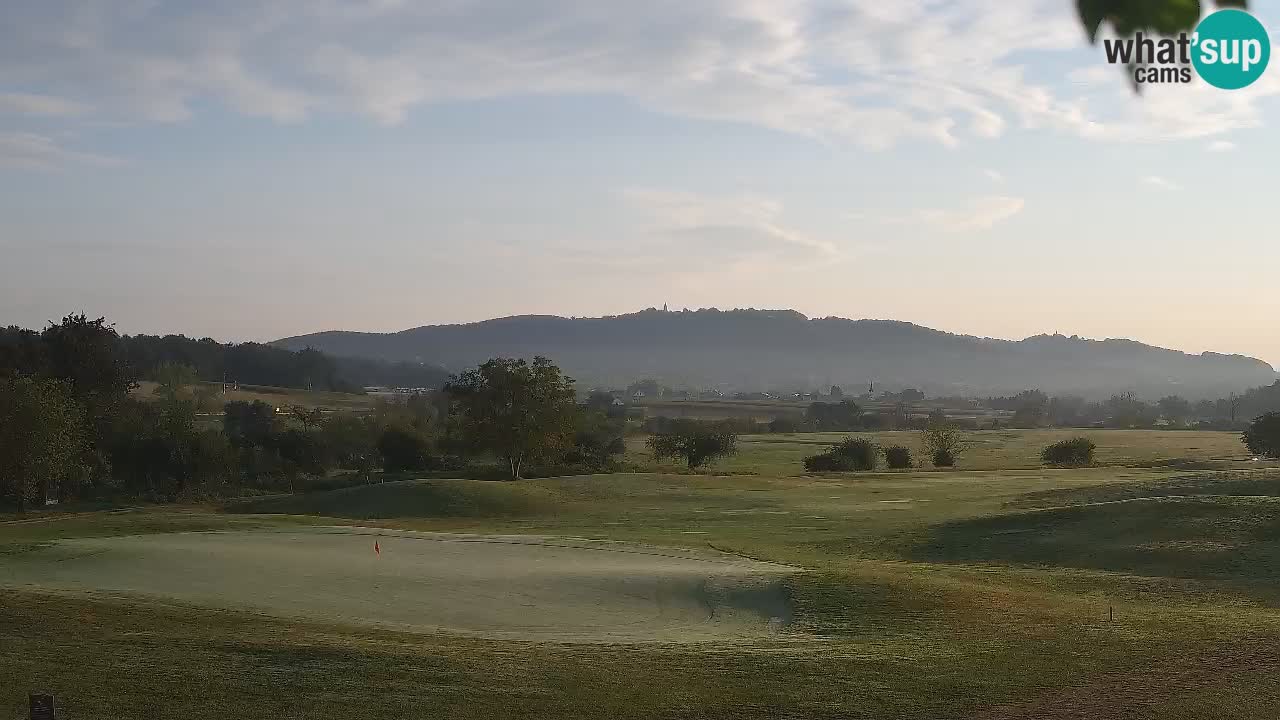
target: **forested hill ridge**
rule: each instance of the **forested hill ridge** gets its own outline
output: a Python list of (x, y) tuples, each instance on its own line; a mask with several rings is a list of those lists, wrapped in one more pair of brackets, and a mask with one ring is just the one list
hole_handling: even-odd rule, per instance
[(674, 387), (732, 390), (791, 390), (824, 388), (832, 384), (864, 389), (872, 382), (884, 389), (915, 387), (932, 394), (985, 396), (1031, 388), (1096, 397), (1129, 391), (1154, 398), (1173, 393), (1189, 398), (1214, 398), (1276, 381), (1273, 367), (1255, 358), (1214, 353), (1189, 354), (1126, 340), (1096, 340), (1045, 334), (1015, 341), (952, 334), (898, 321), (829, 318), (812, 319), (792, 310), (708, 310), (669, 312), (651, 309), (631, 314), (593, 318), (515, 316), (465, 324), (426, 326), (393, 333), (325, 332), (282, 339), (273, 344), (295, 350), (313, 348), (335, 355), (433, 363), (455, 372), (495, 356), (547, 356), (587, 386), (623, 386), (639, 378), (651, 377)]

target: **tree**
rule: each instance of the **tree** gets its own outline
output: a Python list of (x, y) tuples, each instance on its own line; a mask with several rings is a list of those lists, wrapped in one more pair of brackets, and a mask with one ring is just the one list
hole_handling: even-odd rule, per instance
[(346, 414), (327, 417), (320, 426), (320, 441), (332, 460), (338, 467), (359, 472), (364, 476), (365, 481), (369, 482), (379, 454), (377, 445), (380, 434), (379, 426), (370, 418)]
[(508, 464), (512, 479), (519, 479), (526, 461), (550, 458), (562, 450), (571, 442), (577, 410), (572, 379), (563, 375), (559, 368), (543, 357), (535, 357), (531, 364), (522, 359), (496, 358), (451, 380), (445, 388), (456, 410), (459, 434), (470, 447), (496, 455)]
[(69, 482), (75, 479), (81, 470), (80, 460), (85, 434), (83, 411), (74, 400), (68, 384), (57, 380), (6, 375), (0, 378), (0, 494), (12, 497), (21, 512), (32, 502), (43, 504), (46, 499), (69, 494)]
[(1185, 424), (1192, 414), (1192, 407), (1190, 402), (1177, 395), (1170, 395), (1160, 399), (1157, 403), (1161, 416), (1170, 423), (1179, 425)]
[(1081, 397), (1067, 395), (1069, 396), (1055, 396), (1050, 398), (1047, 410), (1047, 419), (1050, 424), (1056, 426), (1072, 426), (1081, 422), (1087, 402)]
[(565, 454), (562, 461), (570, 465), (580, 465), (592, 470), (599, 471), (610, 467), (613, 463), (613, 456), (625, 453), (625, 444), (623, 437), (625, 421), (610, 418), (602, 411), (587, 411), (579, 414), (572, 446)]
[(119, 334), (101, 318), (90, 321), (84, 314), (65, 316), (57, 326), (52, 324), (40, 334), (45, 350), (48, 375), (66, 381), (73, 397), (80, 402), (105, 401), (124, 396), (137, 385), (136, 377), (121, 352)]
[(841, 386), (837, 385), (831, 385), (829, 392), (830, 397), (838, 400), (843, 398), (844, 394)]
[(951, 422), (931, 422), (921, 433), (922, 446), (935, 467), (949, 467), (954, 466), (964, 448), (964, 440), (960, 429)]
[(231, 443), (238, 447), (264, 447), (275, 430), (275, 409), (270, 405), (260, 400), (250, 401), (231, 401), (224, 406), (223, 431)]
[(382, 459), (384, 471), (389, 473), (398, 472), (427, 470), (435, 466), (430, 440), (423, 433), (412, 428), (402, 427), (389, 427), (383, 431), (378, 441), (377, 446)]
[(290, 428), (276, 434), (271, 439), (271, 444), (287, 464), (287, 470), (300, 472), (312, 475), (323, 475), (327, 469), (326, 459), (318, 434), (294, 428)]
[(660, 460), (668, 457), (684, 459), (690, 469), (695, 469), (713, 460), (735, 454), (736, 450), (737, 434), (723, 424), (684, 419), (672, 421), (667, 431), (653, 435), (645, 442), (656, 458)]
[(309, 432), (314, 428), (318, 427), (322, 421), (324, 413), (320, 408), (308, 408), (304, 406), (291, 406), (288, 413), (301, 424), (304, 432)]
[(862, 416), (860, 407), (851, 400), (843, 400), (837, 403), (814, 402), (809, 405), (805, 412), (805, 420), (814, 430), (823, 431), (843, 431), (860, 429), (862, 425)]
[(1263, 457), (1274, 459), (1280, 459), (1280, 412), (1269, 412), (1255, 419), (1243, 433), (1244, 443), (1251, 452)]
[(105, 428), (98, 448), (106, 457), (112, 483), (133, 495), (141, 495), (157, 501), (169, 501), (185, 494), (206, 494), (235, 477), (237, 455), (223, 433), (210, 429), (202, 430), (197, 426), (196, 411), (199, 400), (188, 396), (163, 394), (156, 401), (148, 402), (127, 398), (116, 404)]
[(1148, 404), (1138, 399), (1134, 392), (1126, 392), (1111, 396), (1107, 403), (1107, 408), (1110, 416), (1107, 422), (1109, 427), (1122, 428), (1141, 428), (1154, 426), (1156, 418), (1156, 411)]
[(165, 362), (158, 367), (155, 372), (155, 378), (158, 384), (156, 392), (163, 397), (172, 400), (178, 398), (187, 387), (196, 384), (198, 380), (195, 368), (189, 365), (169, 362)]
[(1024, 390), (1009, 400), (1014, 410), (1014, 414), (1010, 421), (1010, 426), (1018, 428), (1035, 428), (1044, 424), (1049, 404), (1049, 398), (1042, 390)]

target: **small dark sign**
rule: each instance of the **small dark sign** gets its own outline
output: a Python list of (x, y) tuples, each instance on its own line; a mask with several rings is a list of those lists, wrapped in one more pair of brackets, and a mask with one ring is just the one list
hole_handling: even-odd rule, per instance
[(29, 695), (30, 703), (30, 720), (55, 720), (54, 699), (53, 695), (35, 694)]

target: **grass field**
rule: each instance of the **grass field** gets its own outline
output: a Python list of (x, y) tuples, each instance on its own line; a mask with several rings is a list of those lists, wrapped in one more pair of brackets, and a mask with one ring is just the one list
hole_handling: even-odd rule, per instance
[[(337, 411), (367, 411), (373, 408), (377, 398), (370, 395), (266, 386), (239, 385), (237, 389), (227, 389), (224, 393), (221, 383), (201, 382), (201, 386), (215, 393), (214, 398), (220, 413), (221, 404), (236, 401), (252, 402), (261, 401), (281, 409), (297, 406), (312, 409), (321, 409)], [(133, 391), (136, 397), (147, 399), (156, 397), (157, 382), (144, 381)]]
[[(1244, 466), (1250, 459), (1238, 433), (1218, 432), (1130, 430), (1056, 430), (985, 430), (966, 433), (966, 447), (956, 467), (962, 470), (1027, 469), (1041, 467), (1039, 454), (1043, 447), (1054, 442), (1076, 436), (1087, 436), (1097, 444), (1097, 464), (1120, 466), (1159, 466), (1201, 469), (1221, 469)], [(915, 430), (859, 433), (810, 433), (746, 435), (739, 438), (739, 454), (717, 464), (716, 469), (725, 472), (744, 472), (783, 476), (803, 473), (803, 457), (824, 451), (833, 444), (850, 435), (869, 438), (880, 446), (902, 445), (911, 449), (917, 464), (928, 462), (921, 450), (920, 433)], [(654, 463), (642, 437), (633, 437), (628, 440), (627, 460), (632, 464), (656, 470), (677, 468), (676, 462)]]
[[(636, 473), (510, 482), (420, 480), (240, 501), (224, 507), (127, 509), (0, 522), (0, 717), (17, 717), (28, 691), (57, 692), (66, 718), (221, 717), (707, 718), (1272, 718), (1280, 676), (1280, 467), (1247, 461), (1234, 434), (1097, 430), (1100, 466), (1069, 470), (1039, 469), (1033, 458), (1052, 432), (979, 433), (958, 469), (800, 477), (797, 459), (839, 436), (744, 437), (739, 456), (718, 466), (731, 474)], [(465, 534), (551, 538), (467, 545)], [(383, 555), (374, 556), (366, 534), (382, 532)]]

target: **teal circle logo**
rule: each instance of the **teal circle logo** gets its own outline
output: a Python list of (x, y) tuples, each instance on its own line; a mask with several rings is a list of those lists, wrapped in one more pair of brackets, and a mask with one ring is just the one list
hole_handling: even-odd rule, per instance
[(1192, 38), (1192, 60), (1197, 73), (1209, 84), (1222, 89), (1241, 89), (1255, 82), (1265, 71), (1270, 56), (1270, 38), (1263, 24), (1247, 12), (1234, 9), (1223, 9), (1210, 14), (1199, 23)]

